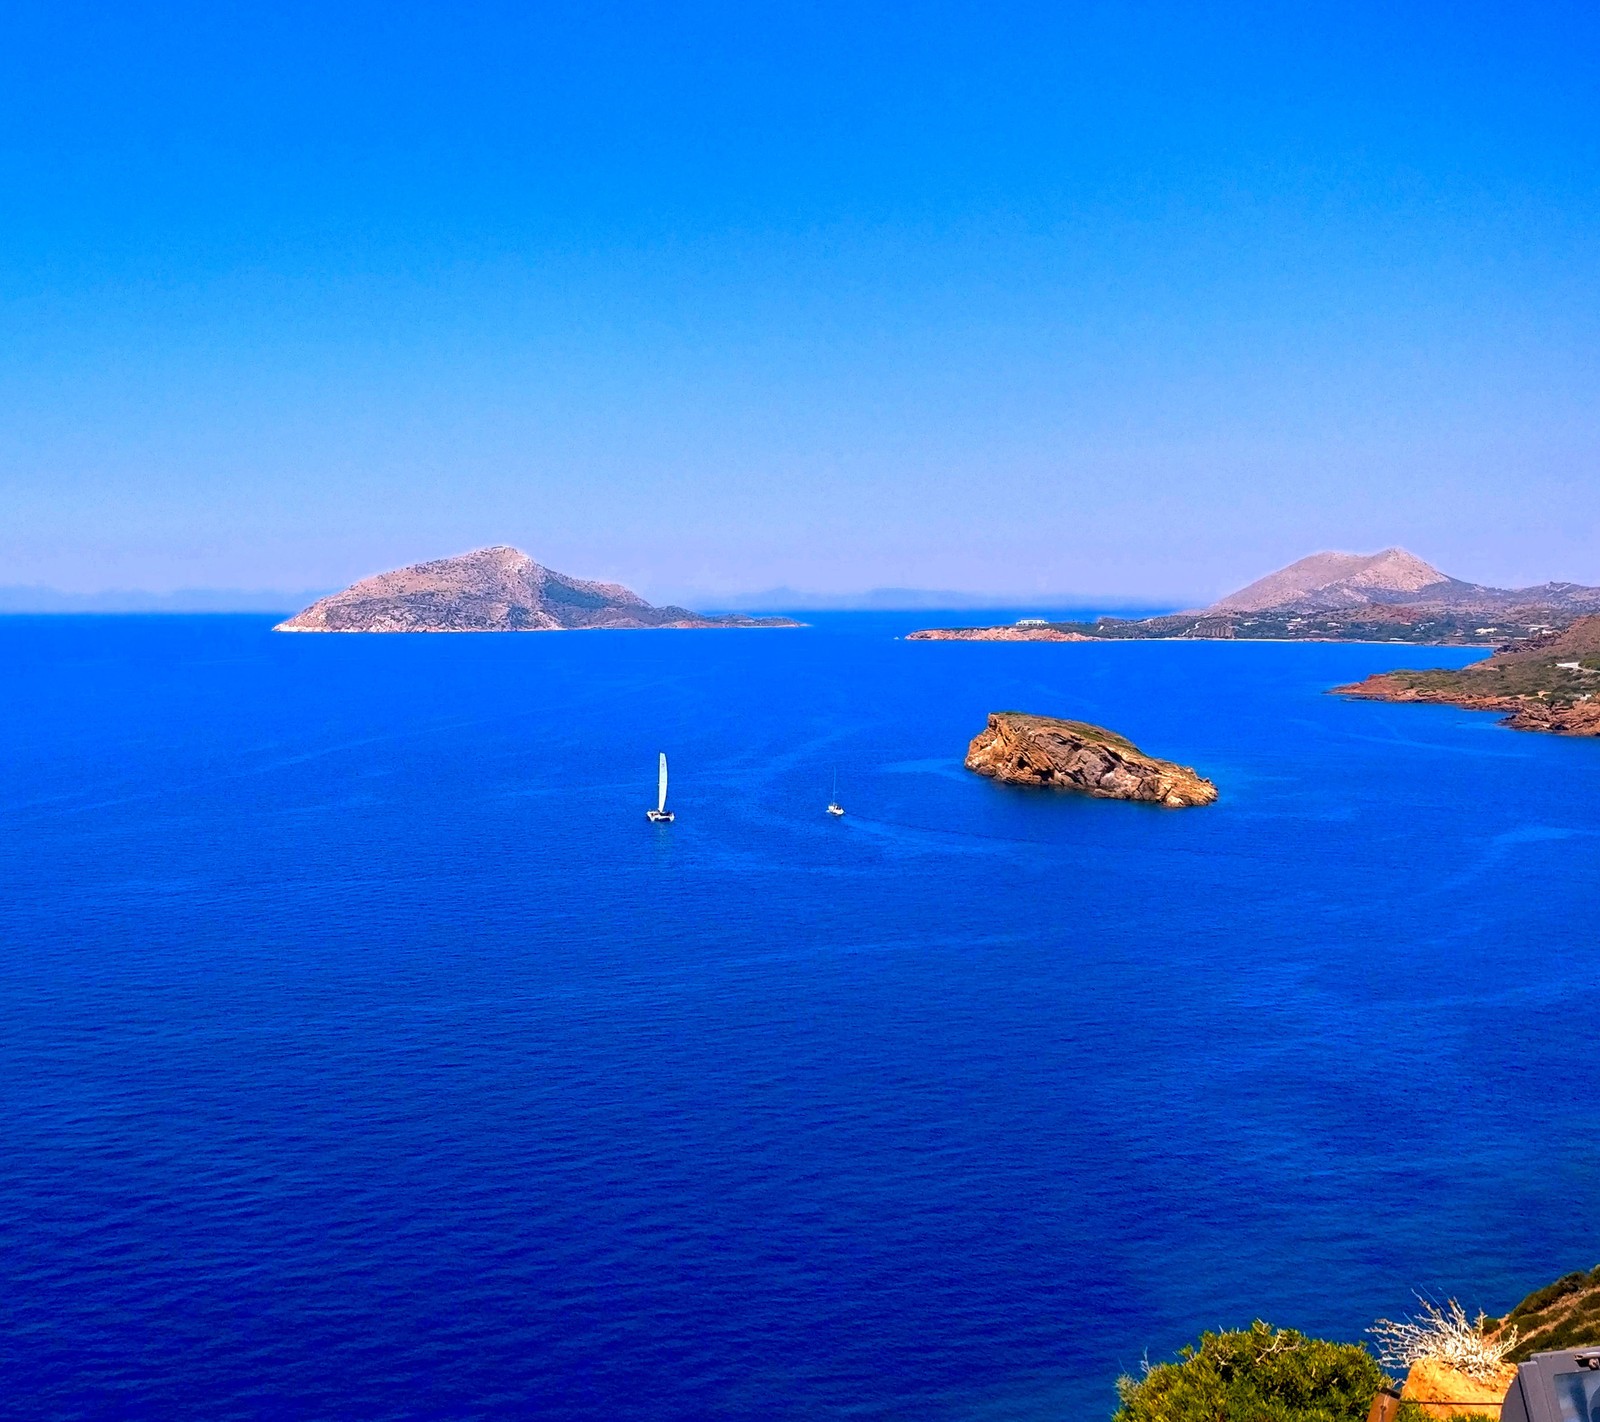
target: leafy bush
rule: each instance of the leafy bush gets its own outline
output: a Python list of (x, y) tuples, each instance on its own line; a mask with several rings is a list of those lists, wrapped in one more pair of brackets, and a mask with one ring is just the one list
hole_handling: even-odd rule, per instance
[(1259, 1320), (1248, 1330), (1203, 1334), (1199, 1346), (1182, 1349), (1179, 1361), (1149, 1367), (1142, 1378), (1123, 1377), (1118, 1385), (1121, 1402), (1113, 1422), (1364, 1422), (1374, 1397), (1387, 1380), (1377, 1362), (1364, 1346), (1312, 1339), (1293, 1330), (1276, 1330)]

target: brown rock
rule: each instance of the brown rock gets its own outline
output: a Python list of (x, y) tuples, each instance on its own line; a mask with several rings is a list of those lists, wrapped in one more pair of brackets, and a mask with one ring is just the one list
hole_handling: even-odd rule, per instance
[(1459, 1371), (1440, 1360), (1424, 1359), (1412, 1364), (1402, 1391), (1402, 1399), (1427, 1404), (1424, 1410), (1428, 1418), (1479, 1416), (1499, 1417), (1501, 1404), (1517, 1372), (1515, 1364), (1508, 1364), (1491, 1380), (1479, 1380)]
[(1600, 736), (1600, 703), (1593, 701), (1565, 704), (1552, 704), (1533, 698), (1523, 698), (1506, 719), (1505, 724), (1516, 729), (1541, 731), (1574, 736)]
[(1155, 803), (1175, 808), (1212, 804), (1218, 797), (1217, 787), (1190, 768), (1147, 756), (1123, 737), (1091, 724), (1014, 712), (991, 713), (986, 728), (971, 742), (965, 763), (968, 769), (1010, 784), (1058, 787), (1098, 797)]

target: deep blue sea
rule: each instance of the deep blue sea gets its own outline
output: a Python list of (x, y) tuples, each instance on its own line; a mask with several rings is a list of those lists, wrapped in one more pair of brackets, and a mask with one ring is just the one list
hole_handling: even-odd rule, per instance
[[(259, 617), (0, 618), (0, 1414), (32, 1418), (916, 1419), (921, 1422), (1105, 1418), (1118, 1373), (1254, 1316), (1346, 1339), (1430, 1289), (1497, 1312), (1556, 1274), (1600, 1261), (1600, 742), (1522, 735), (1457, 709), (1345, 703), (1323, 689), (1388, 666), (1465, 663), (1473, 653), (1366, 645), (912, 643), (897, 635), (945, 616), (820, 614), (805, 631), (430, 637), (281, 636)], [(1096, 720), (1217, 780), (1220, 805), (1180, 812), (1001, 787), (962, 770), (966, 741), (1003, 707)], [(659, 750), (671, 755), (674, 825), (647, 824)], [(836, 768), (846, 819), (823, 814)]]

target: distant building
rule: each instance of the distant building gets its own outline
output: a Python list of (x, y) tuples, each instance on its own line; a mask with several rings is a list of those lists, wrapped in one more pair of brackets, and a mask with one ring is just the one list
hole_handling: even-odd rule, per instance
[(1034, 617), (1018, 619), (1014, 625), (1019, 628), (1034, 627), (1048, 627), (1050, 624), (1048, 619)]
[(1212, 638), (1231, 639), (1235, 637), (1235, 629), (1232, 619), (1224, 617), (1201, 618), (1192, 626), (1187, 635), (1196, 638)]

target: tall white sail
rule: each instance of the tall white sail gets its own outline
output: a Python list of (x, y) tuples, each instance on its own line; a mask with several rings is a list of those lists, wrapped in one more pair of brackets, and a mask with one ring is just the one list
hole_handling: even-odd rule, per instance
[(658, 800), (657, 813), (664, 812), (667, 794), (668, 776), (667, 758), (664, 752), (660, 754), (658, 778)]

